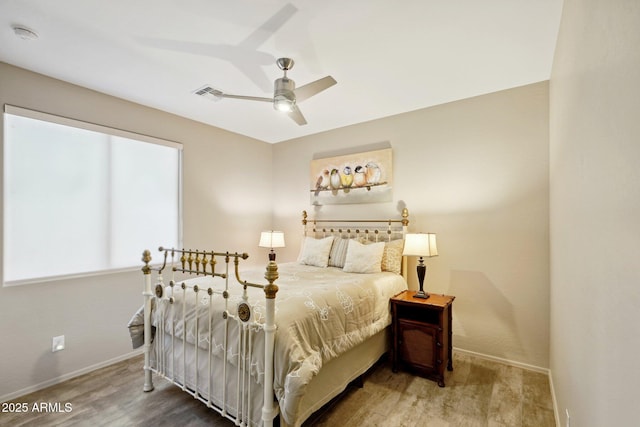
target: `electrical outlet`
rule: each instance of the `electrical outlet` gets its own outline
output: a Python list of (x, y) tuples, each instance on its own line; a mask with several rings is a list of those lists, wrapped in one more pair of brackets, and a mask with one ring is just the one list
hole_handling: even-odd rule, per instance
[(64, 349), (65, 347), (65, 337), (66, 336), (63, 335), (59, 336), (53, 337), (52, 342), (52, 352), (56, 352)]
[(568, 409), (565, 409), (566, 417), (566, 427), (570, 427), (570, 415)]

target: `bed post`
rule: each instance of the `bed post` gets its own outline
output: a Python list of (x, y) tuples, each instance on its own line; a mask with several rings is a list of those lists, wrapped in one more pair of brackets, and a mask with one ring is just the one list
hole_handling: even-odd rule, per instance
[(303, 210), (302, 213), (302, 228), (303, 234), (302, 233), (303, 241), (307, 234), (307, 215), (308, 217), (306, 210)]
[(278, 287), (274, 282), (278, 279), (277, 265), (275, 261), (271, 260), (266, 267), (265, 279), (270, 283), (264, 287), (266, 315), (264, 330), (265, 330), (265, 362), (264, 385), (264, 396), (262, 414), (263, 426), (268, 427), (272, 427), (274, 418), (277, 414), (274, 402), (274, 396), (273, 383), (274, 373), (273, 358), (276, 326), (275, 323), (275, 300)]
[(151, 342), (151, 303), (153, 295), (151, 291), (151, 268), (149, 264), (152, 258), (149, 250), (143, 251), (142, 261), (146, 264), (142, 269), (144, 276), (144, 288), (143, 293), (145, 301), (144, 304), (144, 366), (145, 378), (143, 390), (146, 392), (152, 391), (154, 388), (152, 380), (152, 373), (150, 364)]
[[(402, 211), (402, 229), (403, 239), (405, 239), (408, 232), (408, 226), (409, 222), (408, 217), (409, 215), (408, 210), (405, 206)], [(406, 279), (408, 278), (407, 271), (407, 257), (403, 255), (403, 260), (401, 270), (401, 275)]]

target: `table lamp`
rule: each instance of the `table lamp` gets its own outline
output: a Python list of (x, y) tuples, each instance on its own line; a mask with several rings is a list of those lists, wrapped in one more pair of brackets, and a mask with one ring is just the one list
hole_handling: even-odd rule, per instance
[(403, 255), (404, 256), (419, 256), (419, 263), (417, 266), (417, 272), (419, 284), (419, 290), (413, 297), (425, 299), (429, 298), (429, 294), (423, 291), (423, 285), (426, 272), (426, 267), (424, 264), (424, 257), (432, 257), (438, 255), (436, 243), (436, 235), (432, 233), (418, 233), (414, 234), (406, 234)]
[(259, 247), (270, 248), (269, 261), (275, 261), (276, 255), (272, 248), (285, 247), (284, 234), (282, 231), (263, 231), (260, 236)]

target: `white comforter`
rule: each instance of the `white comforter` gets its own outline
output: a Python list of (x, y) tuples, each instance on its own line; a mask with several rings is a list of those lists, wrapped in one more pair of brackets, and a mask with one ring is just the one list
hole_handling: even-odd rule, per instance
[[(279, 278), (276, 282), (279, 288), (276, 299), (276, 341), (274, 359), (274, 391), (279, 403), (282, 415), (287, 423), (293, 423), (298, 405), (307, 385), (324, 364), (372, 336), (390, 324), (389, 298), (407, 288), (405, 280), (399, 275), (388, 272), (373, 274), (346, 273), (336, 267), (320, 268), (291, 263), (279, 264)], [(197, 284), (201, 289), (197, 299), (199, 304), (198, 327), (198, 346), (209, 349), (208, 304), (207, 288), (222, 289), (222, 279), (206, 277), (188, 279), (189, 285)], [(184, 323), (182, 317), (183, 292), (177, 285), (173, 292), (176, 314), (173, 321), (165, 312), (164, 330), (173, 332), (178, 337), (183, 337), (183, 328), (186, 323), (186, 340), (192, 343), (196, 341), (195, 315), (192, 309), (187, 309)], [(262, 383), (264, 370), (263, 362), (263, 332), (255, 332), (254, 341), (256, 348), (252, 362), (252, 372), (258, 383)], [(249, 302), (252, 307), (253, 321), (264, 323), (264, 292), (259, 289), (249, 288)], [(213, 353), (222, 356), (222, 323), (216, 314), (212, 336)], [(231, 296), (228, 301), (228, 312), (235, 313), (237, 304), (241, 301), (242, 289), (234, 280), (230, 288)], [(240, 279), (255, 283), (265, 284), (264, 268), (242, 272)], [(215, 310), (221, 312), (224, 308), (224, 300), (218, 295), (213, 300)], [(190, 289), (186, 294), (187, 307), (194, 307), (195, 295)], [(231, 342), (228, 359), (232, 360), (235, 343)], [(166, 310), (167, 306), (161, 303), (156, 313)], [(154, 326), (160, 322), (156, 314)]]

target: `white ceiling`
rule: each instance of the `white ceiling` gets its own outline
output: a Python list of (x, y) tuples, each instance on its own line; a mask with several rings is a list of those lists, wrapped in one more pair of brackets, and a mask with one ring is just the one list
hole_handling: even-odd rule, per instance
[[(258, 139), (274, 143), (319, 132), (548, 79), (550, 75), (563, 0), (254, 0), (0, 0), (0, 61)], [(207, 84), (231, 94), (271, 97), (273, 81), (283, 74), (274, 61), (279, 57), (292, 57), (296, 64), (288, 74), (300, 86), (331, 74), (339, 83), (298, 105), (309, 123), (301, 127), (267, 103), (232, 99), (213, 101), (194, 95), (193, 91)], [(34, 41), (16, 37), (12, 25), (27, 26), (40, 36)]]

